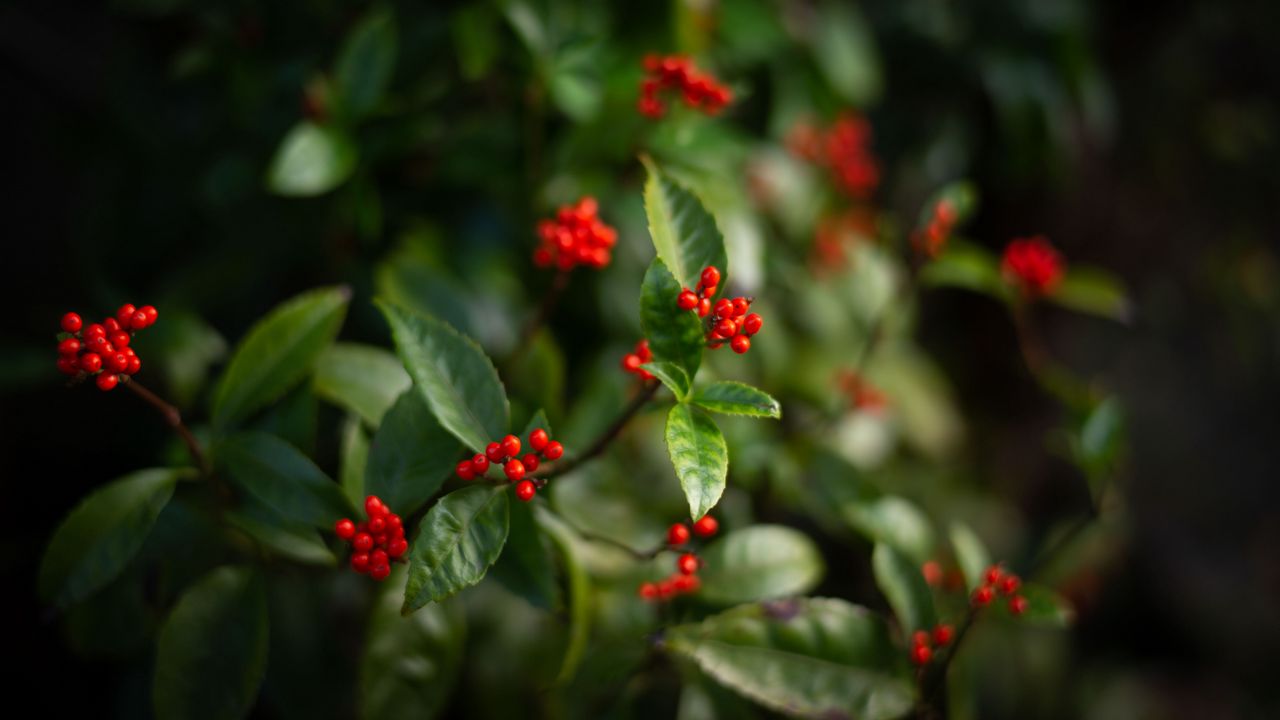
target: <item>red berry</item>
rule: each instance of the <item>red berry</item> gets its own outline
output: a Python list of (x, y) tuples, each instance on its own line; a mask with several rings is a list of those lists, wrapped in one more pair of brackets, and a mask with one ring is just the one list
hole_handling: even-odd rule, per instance
[(690, 538), (690, 531), (688, 527), (681, 523), (677, 523), (670, 526), (667, 533), (667, 543), (672, 546), (681, 546), (687, 543)]
[(519, 454), (522, 446), (520, 439), (513, 435), (508, 435), (501, 441), (501, 447), (503, 452), (506, 457), (514, 457)]
[(486, 455), (478, 453), (470, 460), (471, 469), (475, 477), (480, 477), (486, 474), (490, 466), (490, 460)]
[(137, 312), (137, 308), (131, 304), (125, 304), (120, 307), (117, 312), (115, 318), (119, 323), (122, 328), (127, 328), (131, 326), (133, 316)]
[(716, 293), (717, 287), (715, 286), (708, 286), (701, 289), (699, 297), (709, 299), (714, 297)]
[(659, 594), (658, 586), (654, 583), (650, 582), (645, 582), (640, 585), (638, 591), (638, 595), (645, 600), (652, 600), (657, 598)]
[(59, 371), (67, 375), (75, 375), (80, 371), (78, 359), (73, 357), (64, 356), (59, 358), (56, 364)]
[(106, 329), (103, 325), (94, 323), (96, 324), (91, 324), (85, 328), (83, 335), (86, 340), (93, 337), (106, 336)]
[(369, 530), (371, 534), (378, 535), (385, 533), (386, 529), (386, 523), (383, 517), (374, 517), (369, 522)]
[(742, 327), (744, 332), (749, 336), (753, 335), (759, 332), (762, 326), (762, 319), (757, 313), (751, 313), (744, 318)]
[(940, 564), (937, 561), (931, 560), (925, 562), (922, 566), (922, 574), (927, 584), (933, 587), (939, 586), (943, 580), (943, 571)]
[(146, 305), (139, 310), (143, 315), (145, 319), (145, 325), (149, 327), (149, 326), (154, 324), (158, 318), (158, 311), (154, 306)]
[(724, 318), (731, 317), (733, 313), (733, 303), (728, 299), (721, 299), (714, 304), (714, 314), (718, 317)]
[(721, 277), (719, 270), (713, 266), (709, 266), (702, 271), (700, 279), (703, 287), (714, 287), (719, 284)]
[(104, 373), (97, 376), (96, 383), (99, 389), (103, 391), (109, 391), (115, 388), (118, 383), (119, 377), (115, 374)]
[(370, 577), (374, 580), (380, 582), (386, 579), (390, 573), (390, 567), (386, 564), (379, 565), (374, 565), (369, 572)]
[(366, 514), (371, 519), (385, 514), (388, 510), (382, 502), (377, 496), (370, 495), (366, 497), (365, 506)]
[(624, 356), (622, 363), (622, 367), (628, 372), (634, 373), (638, 371), (642, 362), (641, 358), (635, 354), (628, 354)]
[(712, 305), (710, 299), (704, 297), (698, 302), (697, 313), (699, 317), (706, 317), (710, 312)]
[(472, 461), (468, 460), (463, 460), (456, 465), (456, 472), (459, 477), (464, 480), (470, 480), (474, 478), (475, 474), (472, 467)]
[(561, 443), (557, 441), (552, 441), (548, 443), (543, 452), (543, 456), (548, 460), (558, 460), (563, 454), (563, 447)]
[(389, 513), (383, 517), (388, 531), (398, 531), (402, 529), (403, 525), (401, 517), (398, 515), (393, 513)]
[(350, 563), (353, 570), (363, 574), (369, 570), (369, 554), (365, 552), (359, 552), (352, 555)]
[(547, 445), (549, 441), (548, 433), (543, 429), (539, 428), (532, 431), (529, 437), (529, 441), (530, 445), (534, 451), (541, 452)]
[(132, 329), (137, 330), (142, 329), (148, 326), (154, 321), (149, 319), (147, 315), (141, 311), (134, 313), (130, 321)]
[(79, 363), (82, 370), (88, 373), (94, 373), (99, 371), (102, 366), (102, 359), (98, 354), (90, 352), (80, 357)]
[(122, 349), (128, 346), (130, 339), (129, 334), (124, 332), (115, 332), (109, 338), (111, 344), (118, 349)]
[(1021, 584), (1020, 578), (1017, 575), (1009, 574), (1002, 578), (998, 585), (999, 592), (1003, 595), (1013, 595), (1020, 588)]
[(741, 297), (733, 299), (733, 315), (736, 317), (740, 317), (747, 314), (750, 306), (750, 301), (746, 298)]
[(922, 646), (928, 646), (930, 643), (930, 636), (928, 632), (923, 630), (916, 630), (912, 636), (912, 641), (913, 645)]
[(522, 462), (518, 459), (513, 458), (506, 463), (503, 469), (506, 476), (511, 482), (517, 482), (523, 479), (526, 473), (526, 469)]
[(354, 536), (353, 547), (360, 552), (367, 552), (371, 550), (374, 544), (372, 536), (366, 532), (360, 532)]
[(123, 353), (117, 352), (106, 356), (107, 366), (116, 373), (125, 372), (129, 366), (129, 358)]
[(718, 337), (727, 339), (735, 336), (737, 332), (737, 325), (732, 319), (724, 319), (715, 325), (715, 333)]
[(525, 455), (522, 462), (527, 472), (533, 472), (537, 470), (539, 463), (539, 457), (535, 454), (531, 453)]
[(694, 575), (677, 575), (669, 579), (670, 584), (675, 591), (681, 593), (689, 593), (697, 590), (700, 585), (700, 581), (698, 577)]
[(82, 326), (82, 320), (80, 316), (73, 312), (68, 312), (61, 317), (61, 326), (64, 331), (70, 333), (78, 332)]
[(975, 607), (979, 607), (987, 605), (992, 601), (994, 594), (989, 586), (982, 586), (974, 591), (971, 598), (971, 602)]
[(737, 335), (730, 340), (730, 345), (733, 351), (738, 354), (745, 354), (750, 348), (751, 343), (749, 337), (745, 335)]
[(403, 538), (399, 538), (390, 543), (387, 550), (387, 554), (392, 558), (398, 558), (404, 555), (408, 548), (408, 544)]
[(1022, 615), (1028, 608), (1028, 602), (1024, 596), (1015, 596), (1009, 600), (1009, 609), (1010, 613), (1016, 616)]
[(690, 553), (685, 553), (678, 558), (677, 563), (677, 568), (679, 572), (685, 575), (692, 575), (696, 573), (699, 568), (700, 563), (697, 557)]
[(487, 445), (485, 453), (489, 460), (496, 463), (503, 461), (504, 457), (501, 445), (496, 442), (492, 442)]
[(341, 519), (335, 525), (335, 533), (340, 539), (349, 540), (353, 538), (355, 534), (355, 524), (349, 519)]
[(917, 645), (912, 647), (910, 654), (911, 660), (914, 664), (923, 666), (929, 662), (932, 656), (932, 651), (929, 647), (921, 645)]
[(69, 356), (74, 356), (78, 354), (82, 346), (79, 340), (72, 338), (68, 338), (61, 341), (58, 346), (58, 351), (60, 355)]
[(993, 585), (1000, 581), (1002, 574), (1001, 568), (997, 565), (992, 565), (985, 571), (984, 580), (986, 584)]
[(141, 368), (141, 362), (139, 358), (131, 355), (129, 358), (128, 366), (125, 372), (130, 375), (136, 374)]
[(533, 498), (536, 493), (536, 487), (534, 483), (525, 479), (517, 485), (515, 491), (517, 498), (524, 502), (528, 502)]
[(369, 557), (370, 559), (370, 564), (373, 566), (387, 565), (389, 561), (387, 552), (381, 549), (378, 549), (371, 552)]
[(947, 645), (954, 639), (954, 629), (951, 625), (943, 624), (939, 624), (933, 629), (932, 636), (934, 644), (940, 647)]
[(122, 331), (126, 327), (122, 327), (120, 323), (114, 318), (108, 318), (103, 321), (102, 325), (104, 329), (105, 334), (109, 336)]
[(706, 515), (694, 523), (693, 527), (693, 531), (701, 537), (710, 537), (716, 534), (718, 530), (718, 521), (710, 515)]
[(682, 310), (686, 311), (695, 309), (699, 303), (699, 298), (692, 292), (686, 289), (681, 292), (677, 299), (677, 306)]

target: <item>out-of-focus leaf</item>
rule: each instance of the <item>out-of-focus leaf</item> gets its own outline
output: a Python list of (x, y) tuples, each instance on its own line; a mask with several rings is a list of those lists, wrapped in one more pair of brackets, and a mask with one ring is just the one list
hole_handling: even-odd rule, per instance
[(664, 648), (690, 660), (714, 680), (771, 709), (798, 717), (851, 717), (874, 720), (902, 717), (911, 707), (913, 690), (900, 671), (901, 665), (883, 621), (865, 609), (837, 599), (813, 598), (741, 606), (695, 624), (673, 626), (664, 635)]
[(1105, 463), (1114, 457), (1122, 437), (1124, 424), (1123, 411), (1118, 399), (1114, 397), (1110, 397), (1097, 405), (1085, 420), (1080, 434), (1081, 450), (1086, 461), (1091, 464)]
[(814, 59), (831, 86), (842, 99), (856, 106), (864, 107), (878, 100), (882, 89), (881, 69), (877, 49), (870, 29), (854, 4), (829, 1), (820, 5), (814, 18), (812, 44)]
[(590, 580), (575, 543), (576, 539), (565, 523), (553, 514), (541, 508), (537, 518), (538, 525), (546, 532), (559, 551), (563, 567), (568, 580), (570, 621), (568, 643), (555, 681), (557, 685), (564, 685), (572, 680), (586, 652), (590, 635), (592, 612)]
[(260, 432), (275, 436), (289, 443), (307, 455), (314, 455), (319, 405), (318, 401), (308, 384), (299, 384), (272, 406), (266, 409), (257, 417), (245, 425), (245, 430), (251, 432)]
[(1008, 297), (1008, 290), (1001, 276), (998, 261), (989, 251), (975, 245), (953, 238), (939, 257), (926, 264), (921, 270), (920, 279), (925, 285), (958, 287), (985, 294), (1003, 300)]
[(689, 504), (690, 512), (695, 520), (700, 518), (716, 505), (725, 489), (728, 466), (728, 455), (724, 437), (713, 419), (703, 411), (683, 403), (678, 403), (669, 411), (665, 433), (668, 452)]
[(215, 446), (215, 461), (235, 484), (288, 520), (328, 530), (339, 519), (352, 513), (352, 507), (339, 485), (326, 476), (312, 461), (291, 445), (276, 437), (260, 433), (244, 433), (227, 438)]
[(661, 381), (675, 396), (677, 400), (684, 401), (690, 392), (690, 380), (684, 369), (674, 363), (662, 361), (654, 361), (641, 366)]
[(178, 480), (193, 471), (159, 468), (138, 471), (100, 487), (81, 501), (63, 521), (55, 532), (43, 557), (39, 574), (39, 591), (43, 600), (63, 609), (88, 597), (118, 576), (143, 545), (157, 518), (171, 497)]
[[(507, 542), (497, 562), (491, 570), (491, 575), (510, 591), (537, 607), (549, 610), (556, 607), (559, 594), (551, 561), (543, 541), (542, 533), (535, 520), (530, 503), (516, 502), (509, 505), (510, 528)], [(542, 411), (538, 411), (530, 420), (521, 436), (524, 446), (532, 452), (528, 439), (530, 433), (537, 428), (551, 433), (551, 427)]]
[(207, 382), (210, 367), (225, 358), (229, 347), (222, 336), (204, 320), (193, 313), (182, 311), (171, 311), (166, 308), (164, 320), (135, 339), (134, 343), (147, 349), (139, 348), (140, 357), (155, 357), (162, 366), (172, 395), (168, 399), (178, 407), (185, 408), (193, 405)]
[(986, 570), (992, 565), (992, 559), (985, 545), (975, 532), (967, 524), (956, 522), (951, 525), (950, 534), (951, 544), (968, 589), (972, 591), (983, 584)]
[(599, 74), (599, 53), (593, 45), (575, 42), (565, 45), (557, 50), (550, 69), (549, 86), (551, 98), (558, 109), (573, 120), (584, 123), (597, 115), (601, 105), (602, 89)]
[(334, 76), (336, 90), (341, 101), (341, 106), (350, 119), (359, 119), (374, 109), (383, 96), (393, 73), (397, 51), (396, 22), (390, 9), (381, 8), (366, 15), (352, 30), (346, 39), (336, 64)]
[(337, 559), (313, 527), (301, 523), (291, 522), (262, 504), (250, 504), (224, 515), (226, 522), (278, 555), (301, 563), (333, 567), (337, 566)]
[(813, 589), (820, 581), (825, 571), (825, 565), (816, 546), (806, 535), (790, 528), (776, 525), (756, 525), (729, 533), (708, 546), (703, 553), (704, 568), (700, 575), (702, 582), (701, 596), (708, 601), (721, 604), (733, 604), (800, 595)]
[(265, 588), (262, 578), (249, 567), (223, 567), (212, 572), (186, 591), (163, 626), (158, 640), (153, 695), (156, 716), (162, 720), (236, 719), (247, 715), (253, 704), (266, 667), (268, 644), (268, 623)]
[(675, 301), (682, 289), (661, 258), (655, 258), (645, 274), (641, 290), (640, 308), (641, 326), (653, 355), (653, 362), (668, 362), (680, 368), (690, 383), (695, 378), (701, 362), (705, 341), (701, 322), (695, 312), (680, 310)]
[(541, 407), (550, 412), (559, 413), (563, 406), (566, 369), (566, 359), (550, 331), (544, 330), (535, 335), (516, 363), (509, 363), (503, 372), (503, 379), (509, 395), (513, 399), (519, 398), (525, 400), (532, 407)]
[(904, 634), (923, 629), (929, 630), (936, 624), (936, 614), (931, 592), (925, 581), (918, 565), (887, 544), (877, 544), (873, 552), (872, 561), (873, 571), (877, 584), (887, 599), (902, 627)]
[(341, 130), (335, 127), (318, 125), (309, 121), (303, 121), (293, 127), (282, 141), (271, 162), (267, 175), (267, 187), (279, 195), (302, 197), (321, 195), (339, 186), (351, 176), (355, 168), (358, 150), (351, 139)]
[(707, 386), (698, 392), (690, 402), (710, 411), (724, 414), (777, 419), (781, 417), (781, 407), (777, 400), (761, 390), (743, 383), (730, 381), (720, 381)]
[(421, 393), (411, 388), (403, 393), (385, 416), (371, 443), (364, 483), (366, 493), (377, 496), (396, 513), (405, 516), (411, 515), (436, 492), (452, 473), (461, 447), (457, 440), (437, 422)]
[(357, 416), (349, 414), (342, 429), (341, 461), (339, 472), (339, 481), (344, 493), (353, 506), (361, 506), (366, 496), (365, 489), (365, 474), (370, 447), (370, 436)]
[(223, 428), (238, 422), (253, 412), (277, 400), (311, 370), (319, 357), (337, 334), (342, 324), (351, 293), (345, 286), (315, 290), (302, 294), (277, 307), (255, 324), (239, 345), (222, 377), (213, 402), (213, 421), (216, 426)]
[(450, 24), (451, 35), (458, 60), (459, 67), (465, 79), (474, 81), (484, 76), (492, 67), (500, 52), (501, 29), (499, 25), (499, 19), (492, 6), (486, 3), (467, 5), (459, 8), (454, 14)]
[(389, 322), (398, 353), (414, 382), (414, 388), (423, 395), (442, 426), (475, 452), (482, 452), (488, 443), (506, 434), (509, 418), (509, 407), (503, 386), (491, 361), (477, 344), (442, 321), (412, 312), (379, 300), (378, 305)]
[(499, 557), (507, 538), (509, 527), (509, 495), (507, 487), (473, 485), (447, 495), (430, 510), (423, 521), (409, 554), (410, 565), (402, 612), (407, 614), (430, 603), (443, 600), (483, 579), (489, 568)]
[(317, 395), (345, 409), (358, 413), (365, 422), (376, 428), (382, 420), (383, 415), (410, 385), (411, 381), (399, 359), (391, 352), (378, 347), (353, 343), (335, 343), (322, 353), (316, 363), (313, 384)]
[(926, 515), (912, 502), (899, 496), (883, 495), (844, 503), (841, 507), (842, 514), (850, 525), (873, 541), (890, 545), (917, 563), (921, 563), (930, 558), (933, 552), (935, 539), (932, 527)]
[(962, 180), (949, 183), (936, 192), (921, 209), (917, 223), (917, 231), (923, 231), (934, 218), (937, 208), (944, 203), (949, 207), (954, 217), (952, 225), (953, 229), (960, 226), (971, 217), (978, 207), (978, 192), (976, 187), (970, 182)]
[(1063, 277), (1054, 289), (1048, 294), (1047, 299), (1055, 303), (1074, 310), (1104, 317), (1126, 323), (1132, 318), (1132, 309), (1121, 282), (1112, 275), (1093, 268), (1071, 268)]
[[(723, 237), (713, 217), (698, 198), (691, 191), (663, 175), (656, 165), (646, 159), (645, 163), (648, 173), (644, 194), (650, 234), (658, 256), (679, 284), (692, 290), (697, 286), (702, 271), (709, 266), (715, 266), (721, 273), (721, 289), (728, 280), (728, 262)], [(675, 307), (675, 295), (671, 295), (670, 304)]]
[(1025, 583), (1019, 592), (1027, 601), (1027, 609), (1016, 621), (1023, 623), (1028, 623), (1048, 627), (1066, 627), (1074, 623), (1075, 613), (1071, 605), (1057, 593), (1046, 586), (1035, 583)]

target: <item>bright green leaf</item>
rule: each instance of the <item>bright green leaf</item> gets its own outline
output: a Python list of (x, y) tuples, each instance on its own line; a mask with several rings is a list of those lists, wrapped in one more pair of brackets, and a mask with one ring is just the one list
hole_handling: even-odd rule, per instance
[(646, 370), (661, 381), (673, 394), (677, 399), (682, 401), (686, 399), (691, 389), (689, 378), (684, 369), (674, 363), (662, 361), (655, 361), (641, 365), (642, 369)]
[(436, 492), (452, 473), (461, 447), (457, 440), (439, 424), (421, 394), (411, 388), (404, 392), (388, 412), (372, 440), (365, 475), (365, 493), (377, 496), (396, 513), (405, 516), (411, 515)]
[(390, 10), (379, 10), (368, 14), (355, 26), (348, 36), (336, 64), (334, 73), (335, 87), (342, 104), (342, 109), (353, 119), (358, 119), (374, 109), (384, 94), (393, 73), (397, 51), (396, 22)]
[(288, 520), (329, 530), (338, 519), (352, 514), (352, 508), (340, 486), (325, 475), (312, 461), (291, 445), (276, 437), (260, 433), (243, 433), (224, 440), (215, 447), (215, 460), (235, 484)]
[(829, 1), (820, 5), (813, 19), (814, 36), (811, 43), (814, 59), (834, 91), (846, 102), (865, 107), (878, 99), (882, 90), (881, 68), (872, 32), (855, 5)]
[(920, 279), (925, 285), (956, 287), (986, 294), (999, 299), (1008, 298), (1008, 289), (1001, 276), (997, 259), (988, 250), (953, 238), (940, 256), (926, 264), (920, 272)]
[(931, 592), (918, 565), (887, 544), (877, 544), (873, 552), (872, 565), (876, 582), (892, 607), (905, 633), (932, 628), (936, 622), (936, 614)]
[(692, 517), (699, 519), (715, 506), (725, 489), (728, 466), (728, 455), (725, 440), (719, 428), (711, 417), (699, 409), (681, 403), (674, 406), (668, 414), (665, 435), (668, 452), (687, 499)]
[(1119, 280), (1105, 272), (1090, 268), (1074, 268), (1069, 270), (1047, 297), (1050, 301), (1077, 311), (1096, 315), (1123, 322), (1129, 321), (1132, 316), (1132, 307)]
[(686, 379), (684, 396), (699, 368), (705, 343), (702, 324), (695, 312), (680, 310), (675, 301), (682, 288), (660, 258), (655, 258), (645, 274), (641, 289), (640, 310), (642, 330), (648, 340), (654, 363), (669, 363), (682, 369)]
[(507, 487), (473, 485), (446, 495), (428, 513), (422, 523), (409, 555), (410, 567), (402, 612), (407, 614), (432, 602), (438, 602), (482, 580), (489, 568), (499, 557), (507, 538), (509, 527), (509, 495)]
[(791, 528), (775, 525), (757, 525), (729, 533), (708, 546), (702, 554), (703, 562), (701, 596), (712, 603), (731, 604), (801, 595), (813, 589), (824, 575), (825, 567), (819, 550), (807, 536)]
[(313, 385), (317, 395), (345, 409), (355, 412), (372, 427), (377, 427), (385, 413), (402, 393), (411, 385), (411, 381), (401, 362), (393, 353), (378, 347), (353, 343), (335, 343), (324, 351), (316, 361)]
[(722, 381), (711, 384), (699, 391), (693, 398), (691, 402), (709, 411), (724, 414), (777, 419), (781, 417), (780, 404), (771, 396), (759, 389), (743, 383), (730, 381)]
[[(728, 262), (723, 237), (714, 218), (699, 199), (688, 189), (663, 175), (654, 163), (645, 159), (648, 176), (644, 191), (645, 205), (651, 237), (658, 256), (664, 263), (679, 284), (692, 290), (698, 283), (702, 271), (709, 266), (714, 266), (721, 272), (721, 287), (728, 279)], [(674, 308), (675, 294), (669, 300)]]
[(890, 545), (913, 560), (922, 563), (933, 555), (935, 541), (933, 529), (927, 517), (917, 505), (899, 496), (877, 494), (873, 497), (868, 497), (844, 503), (840, 508), (843, 516), (852, 527), (873, 541)]
[(339, 128), (318, 125), (309, 121), (303, 121), (293, 127), (282, 141), (268, 169), (267, 184), (270, 190), (280, 195), (302, 197), (321, 195), (337, 187), (349, 178), (355, 169), (357, 157), (357, 148), (349, 137)]
[(958, 522), (952, 524), (950, 531), (951, 544), (968, 589), (972, 591), (984, 582), (986, 570), (992, 565), (992, 559), (985, 545), (975, 532), (966, 524)]

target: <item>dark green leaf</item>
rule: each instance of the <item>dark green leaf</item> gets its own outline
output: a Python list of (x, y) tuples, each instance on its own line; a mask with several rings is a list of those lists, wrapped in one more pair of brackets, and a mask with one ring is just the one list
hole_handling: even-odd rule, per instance
[(509, 422), (509, 407), (503, 386), (492, 363), (477, 344), (442, 321), (415, 313), (379, 300), (378, 305), (389, 322), (398, 353), (415, 384), (417, 391), (422, 393), (441, 425), (475, 452), (483, 452), (487, 444), (504, 436)]
[(997, 260), (988, 250), (953, 238), (940, 256), (924, 266), (920, 274), (921, 281), (927, 285), (957, 287), (989, 295), (999, 299), (1008, 298), (1008, 289), (1001, 276)]
[(711, 384), (699, 391), (692, 400), (693, 403), (709, 411), (724, 414), (776, 419), (781, 417), (781, 409), (779, 403), (771, 396), (759, 389), (743, 383), (730, 381), (722, 381)]
[(401, 394), (411, 385), (411, 381), (399, 359), (391, 352), (377, 347), (352, 343), (335, 343), (322, 353), (316, 363), (313, 384), (317, 395), (345, 409), (355, 412), (373, 428), (378, 426), (383, 416)]
[(1051, 301), (1071, 309), (1108, 318), (1122, 322), (1126, 322), (1132, 318), (1132, 309), (1121, 283), (1113, 276), (1099, 270), (1088, 268), (1075, 268), (1068, 271), (1059, 283), (1047, 297)]
[(509, 527), (509, 499), (508, 487), (474, 485), (449, 494), (433, 507), (424, 519), (409, 555), (410, 567), (402, 612), (406, 614), (433, 602), (438, 602), (482, 580), (489, 568), (499, 557), (507, 538)]
[(931, 592), (923, 577), (920, 567), (889, 545), (877, 544), (873, 552), (872, 563), (876, 582), (892, 607), (905, 633), (923, 629), (930, 629), (936, 624), (936, 615)]
[(592, 615), (591, 592), (591, 583), (576, 543), (576, 538), (567, 525), (551, 512), (541, 509), (537, 516), (538, 526), (543, 528), (559, 551), (569, 586), (569, 619), (570, 623), (567, 646), (555, 681), (557, 685), (564, 685), (572, 680), (586, 652), (589, 640)]
[(678, 400), (684, 401), (690, 392), (691, 384), (689, 378), (684, 369), (674, 363), (661, 361), (654, 361), (641, 366), (664, 384)]
[(291, 445), (276, 437), (259, 433), (244, 433), (226, 439), (215, 447), (215, 458), (220, 468), (224, 469), (235, 484), (288, 520), (329, 530), (338, 519), (352, 514), (352, 507), (339, 486), (324, 474), (313, 462)]
[(776, 525), (757, 525), (730, 533), (712, 543), (703, 553), (702, 589), (701, 594), (708, 601), (721, 604), (731, 604), (801, 595), (813, 589), (821, 579), (826, 569), (818, 549), (806, 535), (790, 528)]
[(974, 590), (984, 582), (986, 570), (992, 565), (992, 559), (985, 545), (975, 532), (966, 524), (957, 522), (952, 524), (950, 532), (951, 543), (956, 559), (965, 578), (966, 586), (969, 590)]
[(694, 312), (681, 310), (675, 302), (682, 288), (660, 258), (655, 258), (646, 272), (641, 289), (640, 309), (642, 330), (649, 342), (649, 347), (653, 354), (653, 362), (668, 362), (682, 369), (690, 384), (698, 372), (705, 343), (701, 321)]
[[(902, 497), (875, 493), (874, 496), (861, 498), (843, 503), (840, 508), (842, 515), (852, 527), (873, 541), (888, 544), (920, 564), (933, 555), (935, 541), (933, 529), (926, 515), (912, 502)], [(873, 494), (864, 490), (863, 496)]]
[(461, 447), (457, 440), (440, 426), (421, 394), (411, 388), (403, 393), (385, 416), (371, 443), (365, 478), (365, 493), (377, 496), (395, 512), (404, 516), (411, 515), (436, 492), (452, 473)]
[(879, 98), (882, 88), (881, 68), (872, 32), (854, 4), (829, 1), (820, 6), (813, 22), (814, 37), (811, 45), (815, 59), (831, 87), (843, 100), (856, 106), (865, 106), (874, 102)]
[(554, 609), (558, 601), (558, 589), (555, 581), (554, 570), (540, 531), (535, 521), (530, 503), (516, 502), (510, 504), (510, 528), (508, 539), (498, 560), (489, 574), (508, 590), (536, 607), (548, 610)]
[[(702, 272), (708, 266), (715, 266), (722, 275), (721, 288), (728, 280), (728, 262), (723, 237), (713, 217), (698, 198), (689, 190), (663, 175), (654, 163), (645, 159), (648, 176), (644, 191), (645, 205), (651, 237), (658, 256), (664, 263), (679, 284), (692, 290), (696, 287)], [(674, 308), (676, 295), (672, 295), (670, 301)]]
[(674, 406), (668, 414), (665, 435), (668, 452), (689, 504), (691, 515), (696, 521), (717, 504), (725, 488), (728, 466), (727, 448), (722, 433), (712, 418), (699, 409), (681, 403)]
[(397, 52), (396, 23), (390, 10), (379, 10), (369, 14), (358, 23), (348, 36), (335, 66), (335, 86), (344, 110), (351, 119), (358, 119), (374, 108), (381, 99), (392, 76)]
[(213, 402), (213, 420), (215, 425), (223, 428), (238, 422), (253, 412), (277, 400), (310, 371), (321, 354), (339, 332), (351, 293), (346, 287), (335, 287), (306, 292), (277, 307), (253, 327), (239, 345), (222, 377)]
[(1015, 620), (1021, 623), (1028, 623), (1040, 626), (1062, 628), (1074, 623), (1075, 613), (1071, 605), (1057, 593), (1046, 586), (1035, 583), (1025, 583), (1019, 592), (1027, 601), (1027, 610)]
[(270, 190), (284, 196), (305, 197), (321, 195), (337, 187), (350, 177), (355, 168), (357, 157), (357, 148), (349, 137), (338, 128), (318, 125), (309, 121), (303, 121), (293, 127), (281, 142), (268, 170), (267, 185)]
[(158, 641), (153, 697), (157, 717), (161, 720), (237, 719), (247, 715), (252, 706), (266, 667), (268, 644), (268, 624), (264, 583), (252, 569), (240, 567), (224, 567), (210, 573), (186, 591), (163, 626)]
[(105, 485), (83, 499), (58, 527), (43, 557), (39, 575), (39, 588), (42, 599), (63, 609), (88, 597), (114, 579), (126, 566), (142, 546), (160, 513), (168, 502), (178, 479), (192, 471), (162, 468), (139, 471)]
[(665, 649), (691, 660), (716, 681), (773, 710), (800, 717), (850, 717), (865, 720), (877, 720), (901, 717), (912, 707), (912, 688), (893, 671), (902, 665), (883, 621), (865, 609), (837, 599), (813, 598), (741, 606), (695, 624), (674, 626), (664, 634)]
[(460, 7), (454, 14), (450, 26), (451, 35), (457, 56), (459, 69), (465, 79), (474, 81), (484, 76), (492, 67), (500, 52), (502, 35), (499, 19), (493, 7), (487, 4), (477, 4)]
[(302, 563), (336, 567), (337, 559), (314, 528), (305, 524), (289, 521), (263, 504), (251, 503), (238, 510), (226, 513), (224, 517), (228, 524), (246, 534), (256, 542), (278, 555)]
[(342, 432), (341, 463), (339, 470), (339, 481), (344, 493), (353, 506), (360, 507), (365, 500), (365, 472), (369, 454), (370, 438), (359, 418), (354, 415), (348, 415), (344, 423)]

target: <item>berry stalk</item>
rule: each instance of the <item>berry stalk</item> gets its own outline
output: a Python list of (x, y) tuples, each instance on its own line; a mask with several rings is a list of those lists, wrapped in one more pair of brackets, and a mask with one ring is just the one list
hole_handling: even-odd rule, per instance
[(178, 433), (202, 476), (207, 477), (211, 476), (211, 467), (205, 454), (199, 442), (184, 422), (178, 409), (162, 399), (136, 381), (128, 378), (122, 385), (127, 388), (158, 411), (166, 423)]

